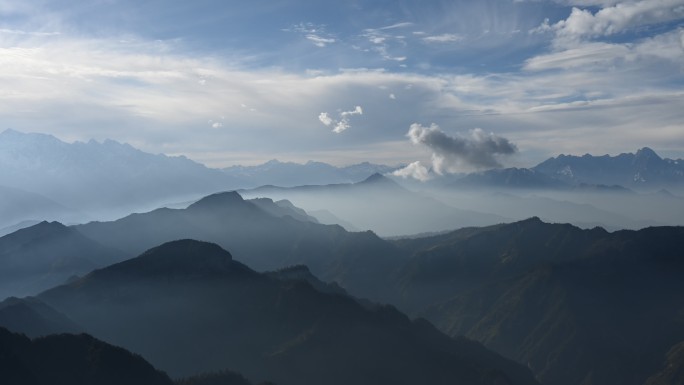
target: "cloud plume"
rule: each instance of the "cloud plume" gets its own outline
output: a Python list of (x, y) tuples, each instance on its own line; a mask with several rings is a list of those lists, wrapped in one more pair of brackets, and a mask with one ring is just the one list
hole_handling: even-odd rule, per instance
[(456, 172), (466, 168), (482, 169), (502, 166), (496, 157), (502, 155), (510, 155), (517, 152), (517, 147), (507, 139), (491, 133), (487, 134), (481, 129), (477, 128), (470, 131), (468, 136), (450, 136), (445, 133), (435, 123), (428, 127), (415, 123), (410, 127), (407, 135), (412, 143), (427, 146), (432, 152), (433, 171), (440, 174)]
[(420, 161), (417, 161), (412, 163), (401, 169), (394, 171), (392, 175), (404, 178), (408, 178), (410, 177), (424, 182), (432, 178), (427, 167), (423, 165)]
[(346, 130), (351, 127), (350, 122), (350, 117), (354, 115), (363, 115), (363, 110), (361, 106), (356, 106), (354, 110), (348, 111), (343, 111), (339, 113), (339, 119), (335, 119), (331, 118), (329, 114), (325, 112), (320, 113), (318, 118), (324, 125), (329, 126), (334, 126), (332, 131), (338, 134)]

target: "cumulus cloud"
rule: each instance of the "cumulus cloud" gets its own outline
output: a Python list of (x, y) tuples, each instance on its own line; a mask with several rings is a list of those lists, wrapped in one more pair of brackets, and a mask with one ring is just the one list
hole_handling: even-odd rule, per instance
[(426, 127), (414, 122), (410, 128), (407, 135), (412, 143), (425, 146), (432, 151), (432, 165), (435, 172), (439, 174), (456, 172), (466, 168), (482, 169), (486, 168), (501, 167), (501, 163), (497, 160), (497, 156), (514, 154), (517, 150), (516, 146), (507, 139), (490, 133), (488, 134), (478, 128), (471, 130), (467, 136), (450, 136), (444, 132), (436, 124)]
[(684, 3), (680, 0), (640, 0), (638, 1), (625, 1), (613, 4), (609, 2), (600, 2), (603, 7), (594, 14), (589, 9), (573, 8), (570, 15), (567, 19), (559, 21), (555, 24), (551, 25), (546, 21), (532, 32), (555, 31), (560, 43), (566, 43), (585, 38), (591, 38), (614, 35), (636, 27), (668, 22), (684, 18)]
[(331, 118), (329, 114), (325, 112), (320, 113), (318, 118), (324, 125), (329, 126), (334, 126), (332, 131), (338, 134), (346, 130), (351, 127), (350, 122), (350, 117), (356, 115), (363, 115), (363, 110), (361, 106), (356, 106), (354, 110), (348, 111), (343, 111), (339, 113), (339, 119), (335, 119)]
[(413, 178), (422, 181), (426, 181), (432, 178), (427, 167), (423, 165), (420, 161), (417, 161), (412, 163), (401, 169), (394, 171), (392, 175), (404, 178)]
[(319, 114), (319, 119), (324, 125), (329, 126), (333, 123), (333, 119), (329, 117), (329, 116), (327, 112), (323, 112)]

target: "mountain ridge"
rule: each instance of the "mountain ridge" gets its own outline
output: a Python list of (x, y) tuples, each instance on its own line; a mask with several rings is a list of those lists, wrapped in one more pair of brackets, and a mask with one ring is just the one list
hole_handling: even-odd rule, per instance
[[(320, 292), (303, 280), (281, 280), (246, 269), (247, 273), (236, 276), (221, 267), (202, 271), (195, 279), (178, 280), (173, 272), (188, 263), (182, 259), (197, 260), (203, 252), (219, 250), (218, 246), (199, 241), (183, 240), (160, 245), (131, 260), (96, 271), (78, 281), (43, 292), (39, 298), (87, 327), (97, 336), (143, 354), (156, 366), (181, 376), (224, 369), (229, 366), (252, 378), (270, 379), (279, 384), (375, 384), (380, 383), (415, 384), (421, 377), (430, 383), (445, 384), (460, 381), (476, 384), (537, 384), (527, 370), (486, 350), (477, 343), (450, 339), (425, 322), (413, 322), (393, 308), (386, 306), (369, 309), (346, 295)], [(162, 275), (157, 269), (141, 266), (162, 261), (166, 266)], [(237, 262), (228, 260), (228, 251), (218, 252), (229, 266), (243, 266)], [(118, 274), (122, 268), (143, 272), (134, 276)], [(196, 359), (188, 363), (188, 354), (192, 354)], [(120, 314), (123, 305), (128, 311)]]

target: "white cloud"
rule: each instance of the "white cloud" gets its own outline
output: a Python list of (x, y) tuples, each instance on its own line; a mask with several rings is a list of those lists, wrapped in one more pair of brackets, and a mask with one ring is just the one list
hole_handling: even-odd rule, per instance
[(405, 167), (401, 169), (394, 171), (391, 175), (398, 176), (404, 178), (413, 178), (422, 181), (426, 181), (432, 178), (427, 167), (423, 166), (420, 161), (416, 161), (411, 163)]
[(386, 30), (402, 28), (410, 27), (414, 25), (414, 23), (408, 22), (401, 22), (399, 23), (394, 24), (387, 26), (385, 26), (377, 29), (381, 30)]
[(54, 32), (32, 31), (28, 31), (12, 29), (0, 29), (0, 33), (8, 34), (21, 35), (42, 36), (57, 36), (61, 34), (58, 32)]
[(294, 32), (302, 34), (304, 38), (308, 40), (318, 47), (323, 48), (338, 41), (334, 37), (326, 32), (326, 27), (323, 25), (318, 25), (311, 23), (300, 23), (282, 30), (288, 32)]
[(336, 123), (335, 127), (332, 131), (337, 134), (341, 133), (349, 128), (350, 128), (350, 126), (348, 120), (344, 119), (342, 119)]
[(567, 49), (562, 51), (538, 56), (528, 59), (525, 64), (524, 69), (529, 70), (541, 70), (555, 68), (569, 69), (570, 68), (588, 65), (604, 65), (608, 62), (621, 58), (625, 58), (631, 51), (627, 46), (615, 44), (601, 43), (586, 43), (576, 48)]
[[(637, 27), (662, 23), (684, 18), (684, 0), (640, 0), (632, 2), (628, 1), (616, 3), (608, 2), (602, 3), (603, 8), (594, 13), (586, 9), (573, 8), (569, 17), (556, 23), (552, 27), (559, 39), (570, 41), (587, 37), (597, 37), (613, 35)], [(542, 29), (546, 28), (542, 24)]]
[[(437, 121), (443, 127), (479, 127), (500, 133), (526, 150), (623, 152), (648, 145), (682, 149), (681, 131), (674, 130), (684, 121), (681, 63), (682, 31), (678, 30), (636, 42), (602, 46), (576, 46), (528, 60), (525, 73), (452, 74), (422, 74), (358, 68), (351, 70), (328, 69), (315, 75), (292, 73), (279, 68), (255, 69), (250, 62), (229, 61), (208, 55), (185, 55), (171, 42), (141, 41), (129, 36), (106, 39), (82, 39), (67, 35), (51, 36), (0, 34), (0, 112), (5, 126), (25, 131), (41, 131), (80, 140), (111, 138), (136, 144), (147, 151), (181, 154), (219, 166), (219, 154), (238, 153), (247, 158), (252, 148), (255, 156), (322, 154), (335, 149), (338, 155), (363, 147), (365, 152), (352, 152), (360, 157), (429, 163), (430, 153), (401, 139), (411, 121)], [(363, 114), (364, 124), (374, 129), (328, 144), (323, 137), (330, 134), (311, 118), (333, 106), (345, 105), (351, 100), (374, 114)], [(342, 112), (331, 111), (329, 129), (340, 133), (354, 126), (359, 115), (347, 115), (348, 121), (342, 125)], [(217, 110), (226, 116), (224, 127), (245, 129), (212, 129), (206, 118), (217, 116)], [(393, 147), (394, 153), (372, 151), (396, 140), (406, 145)], [(388, 90), (402, 90), (397, 101), (388, 100)], [(653, 135), (653, 142), (644, 143), (645, 126)], [(259, 106), (259, 114), (246, 113), (250, 106)], [(550, 67), (558, 71), (536, 71)], [(209, 79), (203, 86), (197, 79)]]
[(339, 114), (343, 117), (345, 117), (355, 115), (361, 115), (363, 114), (363, 110), (361, 106), (356, 106), (354, 110), (348, 111), (344, 111)]
[(321, 48), (325, 47), (329, 44), (335, 43), (336, 41), (335, 39), (322, 37), (314, 34), (309, 34), (305, 36), (307, 37), (306, 38), (314, 43), (317, 47), (321, 47)]
[(333, 132), (338, 134), (343, 132), (351, 127), (350, 122), (350, 117), (356, 115), (363, 115), (363, 110), (361, 106), (356, 106), (354, 110), (348, 111), (343, 111), (339, 113), (339, 119), (335, 119), (331, 118), (327, 112), (323, 112), (319, 114), (319, 119), (324, 125), (329, 126), (334, 125)]
[(319, 119), (324, 125), (329, 126), (333, 123), (333, 119), (329, 117), (329, 116), (327, 112), (323, 112), (319, 114)]
[(440, 34), (442, 35), (427, 36), (422, 38), (424, 42), (433, 43), (451, 43), (458, 42), (464, 40), (463, 36), (455, 34)]

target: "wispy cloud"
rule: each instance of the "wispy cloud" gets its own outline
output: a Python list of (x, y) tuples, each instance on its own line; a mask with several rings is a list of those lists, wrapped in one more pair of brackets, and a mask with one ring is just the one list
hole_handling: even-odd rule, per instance
[(323, 25), (318, 25), (311, 23), (299, 23), (289, 28), (282, 30), (288, 32), (296, 32), (302, 34), (306, 40), (310, 41), (316, 46), (322, 48), (334, 43), (337, 41), (334, 36), (326, 32), (326, 27)]
[(526, 61), (524, 68), (528, 70), (540, 70), (553, 68), (557, 68), (570, 69), (568, 68), (590, 65), (603, 65), (619, 58), (625, 59), (630, 52), (630, 50), (627, 46), (614, 44), (591, 42), (583, 45), (579, 47), (567, 49), (559, 52), (536, 56)]
[[(94, 21), (81, 31), (74, 19), (46, 16), (40, 7), (23, 2), (0, 0), (0, 11), (21, 12), (18, 23), (4, 22), (0, 37), (0, 112), (5, 126), (25, 131), (46, 131), (67, 139), (111, 138), (132, 143), (149, 151), (182, 154), (217, 165), (223, 161), (240, 162), (234, 157), (294, 157), (298, 159), (334, 157), (351, 161), (351, 154), (366, 159), (385, 159), (405, 163), (420, 160), (410, 171), (417, 176), (424, 169), (435, 172), (427, 145), (413, 145), (404, 136), (411, 122), (436, 122), (442, 127), (480, 127), (487, 132), (493, 131), (519, 146), (521, 155), (509, 158), (509, 163), (530, 152), (546, 155), (558, 152), (623, 152), (647, 145), (679, 151), (684, 147), (681, 131), (684, 76), (684, 34), (675, 2), (662, 0), (646, 1), (559, 0), (549, 6), (548, 0), (532, 4), (541, 11), (500, 17), (516, 7), (526, 11), (529, 5), (506, 2), (495, 12), (478, 2), (458, 2), (437, 7), (427, 4), (424, 11), (378, 18), (376, 14), (346, 14), (327, 19), (328, 25), (302, 23), (267, 34), (262, 24), (244, 27), (246, 31), (261, 31), (258, 42), (245, 33), (237, 44), (229, 39), (216, 44), (214, 24), (201, 33), (167, 41), (154, 33), (165, 28), (120, 29), (108, 23), (93, 36)], [(351, 100), (365, 110), (334, 111), (334, 107), (347, 105)], [(503, 33), (536, 27), (536, 33), (523, 36)], [(329, 131), (355, 133), (332, 140)], [(543, 9), (548, 9), (553, 22), (542, 23)], [(288, 26), (292, 17), (271, 25)], [(370, 129), (348, 131), (361, 123)], [(377, 28), (353, 30), (360, 24)], [(392, 24), (385, 20), (412, 20)], [(559, 23), (558, 12), (566, 12)]]
[(314, 34), (308, 34), (305, 38), (313, 42), (317, 47), (321, 47), (321, 48), (325, 47), (329, 44), (335, 43), (336, 41), (335, 39), (322, 37)]
[(451, 43), (458, 42), (464, 40), (463, 36), (455, 34), (440, 34), (442, 35), (427, 36), (422, 38), (422, 40), (428, 43)]
[(0, 33), (5, 34), (21, 35), (38, 36), (56, 36), (60, 35), (60, 32), (55, 32), (33, 31), (28, 31), (12, 29), (0, 29)]

